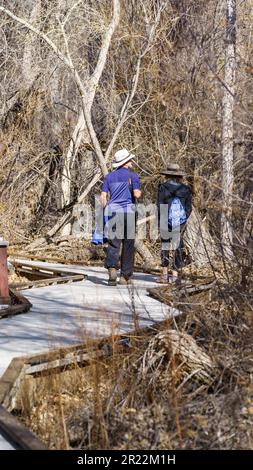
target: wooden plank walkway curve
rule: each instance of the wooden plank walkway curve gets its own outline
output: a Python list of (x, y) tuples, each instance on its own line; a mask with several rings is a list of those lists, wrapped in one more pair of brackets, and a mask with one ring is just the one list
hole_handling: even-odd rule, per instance
[[(87, 275), (87, 279), (73, 284), (63, 284), (30, 289), (22, 292), (33, 305), (28, 313), (1, 320), (0, 325), (0, 378), (13, 358), (44, 352), (60, 347), (82, 342), (88, 337), (99, 338), (112, 334), (122, 334), (133, 330), (137, 320), (140, 329), (180, 314), (178, 310), (165, 305), (148, 295), (147, 289), (157, 286), (154, 276), (149, 274), (135, 273), (131, 285), (111, 287), (107, 286), (107, 272), (104, 268), (94, 267), (69, 266), (41, 262), (41, 267), (61, 268), (69, 273)], [(34, 261), (30, 261), (31, 267)]]

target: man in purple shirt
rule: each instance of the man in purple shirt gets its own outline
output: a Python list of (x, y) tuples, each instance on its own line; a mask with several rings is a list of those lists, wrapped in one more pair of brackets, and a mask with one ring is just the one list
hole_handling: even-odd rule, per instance
[(122, 244), (122, 249), (120, 263), (120, 279), (119, 283), (123, 285), (127, 284), (133, 273), (134, 257), (135, 231), (135, 201), (141, 197), (139, 176), (131, 171), (132, 165), (132, 160), (135, 156), (126, 149), (121, 149), (115, 153), (113, 164), (114, 171), (106, 175), (102, 188), (101, 199), (102, 205), (105, 209), (109, 218), (108, 227), (108, 247), (105, 262), (105, 266), (109, 272), (109, 276), (108, 285), (116, 285), (117, 281), (117, 270), (119, 266), (120, 250)]

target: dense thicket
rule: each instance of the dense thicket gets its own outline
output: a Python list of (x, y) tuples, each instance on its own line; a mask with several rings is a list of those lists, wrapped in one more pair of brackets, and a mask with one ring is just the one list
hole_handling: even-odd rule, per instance
[[(135, 151), (138, 158), (138, 170), (142, 178), (145, 200), (155, 200), (160, 168), (169, 160), (175, 160), (185, 167), (194, 190), (194, 203), (215, 237), (219, 240), (222, 203), (222, 100), (226, 86), (224, 79), (226, 40), (226, 4), (225, 0), (209, 1), (182, 1), (143, 0), (120, 2), (120, 18), (111, 39), (104, 67), (96, 89), (91, 109), (91, 120), (102, 153), (106, 153), (122, 115), (124, 103), (128, 105), (121, 128), (108, 154), (109, 162), (115, 150), (123, 146)], [(75, 148), (77, 126), (82, 110), (80, 91), (70, 70), (41, 37), (33, 33), (29, 29), (1, 11), (0, 16), (1, 51), (0, 87), (1, 109), (1, 152), (0, 167), (1, 189), (1, 233), (12, 241), (24, 241), (39, 233), (46, 233), (68, 209), (62, 200), (64, 167), (68, 150), (75, 139), (68, 176), (70, 196), (66, 204), (74, 205), (100, 167), (96, 149), (87, 129), (82, 132), (82, 137)], [(112, 17), (113, 2), (108, 0), (67, 1), (61, 0), (5, 1), (0, 4), (44, 33), (65, 55), (70, 57), (85, 87), (96, 67), (104, 37)], [(237, 4), (236, 41), (236, 56), (237, 62), (234, 113), (234, 151), (233, 224), (235, 249), (241, 261), (252, 241), (252, 59), (252, 34), (253, 4), (251, 0)], [(87, 196), (90, 203), (94, 192), (100, 190), (101, 180), (97, 180), (91, 193)]]

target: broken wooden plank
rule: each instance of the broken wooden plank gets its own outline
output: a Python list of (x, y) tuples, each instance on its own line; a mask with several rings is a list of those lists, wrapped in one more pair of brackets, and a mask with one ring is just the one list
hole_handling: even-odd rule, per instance
[(54, 276), (54, 274), (49, 272), (45, 272), (41, 270), (41, 271), (37, 269), (27, 268), (15, 266), (15, 271), (20, 275), (24, 277), (30, 278), (35, 279), (33, 278), (44, 279), (53, 278)]
[[(76, 368), (77, 365), (83, 367), (89, 364), (92, 357), (91, 353), (82, 354), (76, 355), (72, 355), (71, 357), (67, 357), (62, 359), (57, 359), (53, 361), (46, 363), (31, 366), (26, 369), (26, 375), (31, 375), (35, 377), (40, 376), (40, 377), (53, 374), (51, 373), (59, 373), (63, 371), (71, 369)], [(98, 359), (103, 355), (96, 353), (92, 355)]]
[(10, 394), (24, 367), (25, 362), (24, 358), (20, 357), (22, 358), (14, 358), (9, 365), (0, 379), (0, 404), (4, 404), (6, 399), (9, 399)]
[(12, 287), (16, 289), (17, 290), (21, 290), (33, 288), (41, 287), (58, 284), (59, 284), (82, 281), (85, 277), (85, 275), (79, 274), (77, 275), (70, 276), (54, 277), (50, 277), (49, 279), (45, 279), (32, 281), (26, 283), (18, 284), (13, 284), (9, 286)]
[(216, 285), (216, 280), (215, 280), (212, 282), (207, 284), (197, 285), (198, 286), (190, 285), (185, 285), (179, 288), (179, 292), (182, 293), (184, 293), (188, 295), (196, 294), (206, 290), (208, 290), (212, 288)]
[(212, 280), (206, 284), (201, 284), (197, 285), (193, 283), (188, 284), (181, 284), (183, 285), (177, 284), (176, 286), (168, 284), (168, 285), (155, 288), (151, 288), (147, 289), (150, 296), (162, 302), (167, 303), (171, 301), (171, 298), (177, 296), (177, 298), (180, 296), (189, 296), (200, 293), (204, 291), (212, 289), (216, 284), (216, 280)]
[(28, 261), (23, 260), (11, 259), (11, 263), (12, 263), (15, 269), (27, 269), (29, 273), (33, 271), (37, 274), (42, 273), (43, 278), (44, 277), (48, 277), (56, 273), (62, 275), (60, 276), (74, 275), (78, 275), (78, 274), (82, 275), (85, 280), (88, 276), (82, 272), (77, 272), (73, 270), (68, 271), (59, 267), (47, 266), (43, 266), (42, 267), (40, 263), (37, 264), (33, 262), (32, 264), (27, 260)]
[[(46, 253), (40, 255), (36, 255), (24, 253), (21, 252), (15, 255), (16, 258), (27, 259), (27, 261), (31, 260), (32, 261), (38, 261), (50, 263), (51, 262), (62, 264), (67, 265), (65, 266), (72, 265), (82, 265), (82, 266), (86, 263), (87, 265), (87, 260), (81, 260), (69, 259), (67, 260), (63, 257), (58, 257), (49, 255), (51, 254)], [(94, 259), (94, 263), (96, 266), (96, 262)], [(98, 263), (101, 265), (102, 263), (103, 262)]]

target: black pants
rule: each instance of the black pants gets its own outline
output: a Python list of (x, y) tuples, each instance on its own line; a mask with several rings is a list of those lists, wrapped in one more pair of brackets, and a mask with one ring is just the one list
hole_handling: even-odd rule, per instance
[[(184, 244), (183, 241), (183, 237), (185, 229), (186, 224), (182, 224), (180, 227), (180, 236), (179, 243), (177, 247), (173, 252), (173, 270), (178, 271), (182, 268), (183, 264), (183, 256), (182, 256)], [(162, 267), (168, 267), (169, 265), (169, 254), (171, 250), (170, 247), (170, 240), (166, 240), (162, 239), (161, 259), (161, 263)], [(172, 230), (170, 226), (169, 228), (170, 232)]]
[[(113, 216), (108, 223), (109, 227), (108, 247), (104, 265), (106, 269), (112, 268), (121, 269), (121, 273), (127, 280), (133, 275), (134, 259), (135, 231), (136, 220), (135, 219), (135, 213), (120, 213), (118, 214), (113, 214)], [(121, 258), (120, 257), (120, 251), (122, 245)], [(116, 232), (114, 237), (112, 232)]]

